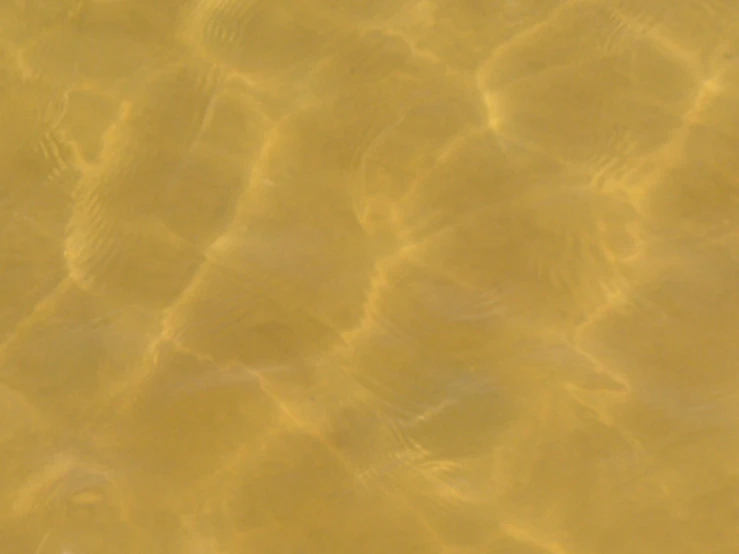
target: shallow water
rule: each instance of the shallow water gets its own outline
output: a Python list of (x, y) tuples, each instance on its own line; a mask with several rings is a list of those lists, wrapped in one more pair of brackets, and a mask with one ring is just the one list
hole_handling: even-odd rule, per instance
[(725, 0), (410, 0), (11, 0), (0, 4), (0, 531), (4, 551), (22, 554), (163, 553), (188, 554), (576, 554), (733, 553), (739, 551), (739, 403), (736, 331), (739, 320), (739, 195), (736, 181), (739, 113), (739, 4)]

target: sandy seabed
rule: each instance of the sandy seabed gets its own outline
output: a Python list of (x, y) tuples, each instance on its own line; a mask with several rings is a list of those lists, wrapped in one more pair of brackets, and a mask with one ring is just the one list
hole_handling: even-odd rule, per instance
[(9, 0), (0, 5), (0, 537), (5, 552), (40, 554), (732, 554), (739, 551), (739, 340), (739, 181), (739, 3), (733, 1), (601, 0)]

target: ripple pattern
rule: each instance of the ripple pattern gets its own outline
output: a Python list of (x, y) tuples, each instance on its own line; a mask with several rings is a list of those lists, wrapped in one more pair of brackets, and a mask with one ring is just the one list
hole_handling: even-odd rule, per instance
[(736, 154), (739, 144), (738, 4), (717, 0), (686, 0), (679, 3), (596, 0), (421, 0), (397, 1), (209, 0), (23, 0), (0, 6), (0, 270), (0, 505), (0, 536), (18, 552), (55, 553), (113, 552), (234, 553), (622, 554), (736, 552), (737, 486), (736, 329), (739, 322)]

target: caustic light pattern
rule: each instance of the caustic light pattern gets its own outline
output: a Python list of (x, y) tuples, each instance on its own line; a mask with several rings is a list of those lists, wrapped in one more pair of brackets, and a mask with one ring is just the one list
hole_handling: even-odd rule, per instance
[(739, 3), (726, 1), (496, 0), (13, 0), (0, 5), (0, 523), (0, 542), (19, 553), (335, 554), (624, 554), (738, 552), (739, 427), (736, 329), (739, 319), (736, 153), (739, 149)]

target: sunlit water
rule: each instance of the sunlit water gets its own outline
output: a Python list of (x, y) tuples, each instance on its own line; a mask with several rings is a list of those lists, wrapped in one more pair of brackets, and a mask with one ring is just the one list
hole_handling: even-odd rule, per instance
[(0, 8), (0, 550), (9, 554), (729, 554), (739, 552), (739, 162), (739, 3), (730, 0), (5, 0)]

